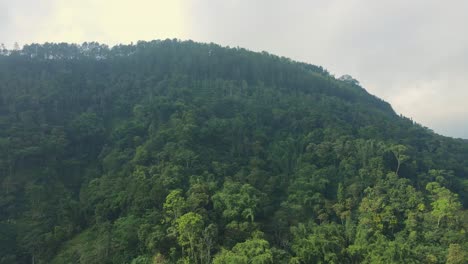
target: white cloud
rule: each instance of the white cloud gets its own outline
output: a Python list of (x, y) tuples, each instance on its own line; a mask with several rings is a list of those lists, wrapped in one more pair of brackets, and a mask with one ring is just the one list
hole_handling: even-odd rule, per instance
[(436, 0), (330, 0), (326, 1), (314, 0), (223, 0), (80, 0), (0, 0), (0, 41), (11, 45), (15, 41), (23, 43), (53, 41), (81, 42), (92, 40), (112, 44), (151, 39), (178, 38), (218, 43), (233, 46), (240, 46), (259, 51), (263, 50), (323, 66), (336, 75), (350, 74), (356, 78), (372, 93), (390, 102), (397, 111), (443, 134), (468, 138), (468, 109), (464, 102), (468, 95), (468, 36), (465, 32), (468, 21), (468, 2), (463, 0), (440, 1)]
[(186, 33), (185, 16), (182, 0), (135, 0), (131, 1), (121, 0), (55, 0), (33, 1), (20, 0), (21, 3), (11, 2), (7, 4), (14, 20), (13, 25), (8, 27), (16, 30), (6, 41), (10, 42), (17, 41), (21, 43), (41, 42), (72, 42), (97, 41), (111, 44), (135, 42), (139, 40), (145, 40), (183, 37)]
[(257, 50), (265, 50), (281, 55), (323, 66), (336, 75), (350, 74), (356, 78), (372, 93), (390, 102), (397, 111), (443, 134), (468, 138), (468, 109), (464, 102), (468, 95), (468, 76), (468, 36), (465, 32), (468, 21), (468, 2), (459, 0), (446, 1), (428, 0), (385, 0), (379, 1), (363, 0), (331, 1), (305, 0), (282, 1), (276, 0), (232, 1), (228, 3), (212, 0), (198, 0), (193, 8), (192, 30), (201, 41), (213, 41), (232, 46), (242, 46)]

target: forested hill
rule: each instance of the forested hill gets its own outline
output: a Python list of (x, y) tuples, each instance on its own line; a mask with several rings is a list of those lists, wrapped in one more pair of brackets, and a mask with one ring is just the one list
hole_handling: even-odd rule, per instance
[(0, 263), (196, 263), (292, 263), (468, 263), (468, 141), (440, 136), (406, 118), (396, 115), (389, 104), (368, 93), (350, 75), (337, 79), (321, 67), (296, 62), (269, 54), (188, 41), (165, 40), (110, 47), (96, 43), (27, 45), (22, 49), (0, 51)]

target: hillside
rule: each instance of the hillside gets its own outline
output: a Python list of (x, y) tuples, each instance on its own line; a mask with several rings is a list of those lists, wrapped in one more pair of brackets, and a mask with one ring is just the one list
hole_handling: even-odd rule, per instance
[(0, 263), (367, 263), (465, 263), (468, 258), (468, 144), (466, 140), (443, 137), (395, 113), (389, 104), (370, 94), (353, 79), (337, 79), (323, 68), (268, 54), (210, 44), (165, 40), (110, 47), (96, 43), (27, 45), (21, 50), (0, 52)]

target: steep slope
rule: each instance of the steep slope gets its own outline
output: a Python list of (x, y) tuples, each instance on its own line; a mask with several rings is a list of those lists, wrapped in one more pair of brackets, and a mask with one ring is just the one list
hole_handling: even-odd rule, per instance
[(0, 236), (0, 263), (178, 263), (184, 261), (191, 263), (325, 263), (453, 263), (465, 257), (468, 245), (466, 212), (461, 204), (468, 205), (468, 145), (466, 141), (443, 137), (395, 113), (389, 104), (369, 94), (355, 80), (338, 80), (320, 67), (296, 62), (268, 54), (221, 47), (217, 45), (166, 40), (111, 47), (90, 42), (80, 45), (57, 44), (29, 45), (18, 51), (2, 51), (0, 58)]

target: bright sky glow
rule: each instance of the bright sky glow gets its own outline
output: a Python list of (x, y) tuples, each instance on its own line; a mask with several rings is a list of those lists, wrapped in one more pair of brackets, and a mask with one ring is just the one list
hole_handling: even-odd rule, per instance
[(0, 0), (0, 42), (11, 47), (16, 40), (20, 45), (35, 42), (72, 42), (97, 41), (109, 44), (128, 43), (143, 40), (177, 38), (205, 42), (214, 42), (222, 45), (239, 46), (258, 51), (266, 50), (271, 53), (322, 66), (337, 76), (349, 74), (358, 79), (367, 90), (391, 103), (396, 111), (444, 135), (468, 138), (468, 45), (466, 30), (468, 23), (468, 1), (460, 0), (439, 1), (435, 0), (384, 0), (380, 1), (364, 0), (294, 0), (290, 1), (270, 0), (131, 0)]

